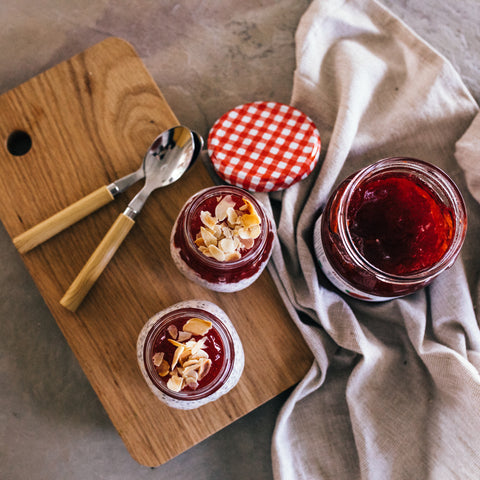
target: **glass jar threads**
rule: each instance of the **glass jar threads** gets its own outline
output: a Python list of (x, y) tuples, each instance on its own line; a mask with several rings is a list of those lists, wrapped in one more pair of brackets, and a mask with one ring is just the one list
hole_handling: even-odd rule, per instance
[(171, 255), (179, 270), (189, 279), (209, 289), (221, 292), (231, 292), (240, 290), (252, 284), (263, 271), (271, 255), (275, 231), (274, 221), (268, 213), (250, 193), (238, 187), (227, 185), (206, 188), (190, 198), (185, 204), (177, 218), (171, 234)]
[(466, 234), (467, 220), (465, 205), (460, 192), (451, 179), (439, 168), (426, 162), (411, 158), (394, 157), (380, 160), (345, 179), (330, 197), (321, 217), (317, 223), (320, 233), (315, 243), (316, 255), (327, 278), (343, 292), (360, 299), (370, 301), (383, 301), (413, 293), (427, 285), (442, 272), (453, 264), (459, 253)]
[(191, 300), (178, 303), (158, 313), (147, 321), (140, 333), (137, 342), (137, 359), (143, 377), (154, 394), (163, 402), (171, 407), (185, 410), (196, 408), (217, 399), (228, 392), (238, 383), (244, 368), (244, 353), (240, 339), (233, 325), (225, 312), (212, 302), (197, 300)]

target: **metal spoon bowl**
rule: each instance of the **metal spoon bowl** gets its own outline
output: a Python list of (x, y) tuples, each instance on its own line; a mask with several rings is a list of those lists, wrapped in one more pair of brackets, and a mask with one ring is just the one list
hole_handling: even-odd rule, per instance
[(134, 220), (140, 211), (148, 197), (154, 190), (171, 184), (179, 179), (191, 165), (195, 159), (196, 145), (194, 135), (190, 129), (182, 126), (178, 126), (166, 131), (155, 140), (145, 156), (143, 166), (145, 177), (145, 185), (131, 201), (124, 212), (119, 215), (114, 223), (66, 292), (60, 302), (64, 307), (72, 311), (76, 310), (107, 265), (134, 224)]

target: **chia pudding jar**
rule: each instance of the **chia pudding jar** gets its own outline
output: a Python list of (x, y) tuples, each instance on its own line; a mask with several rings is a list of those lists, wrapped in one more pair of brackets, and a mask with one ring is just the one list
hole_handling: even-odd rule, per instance
[[(197, 408), (218, 399), (235, 387), (241, 377), (244, 366), (244, 353), (241, 341), (232, 323), (224, 311), (210, 301), (190, 300), (178, 303), (156, 314), (146, 322), (138, 337), (137, 344), (137, 360), (144, 379), (155, 396), (169, 407), (186, 410)], [(192, 332), (182, 330), (188, 321), (191, 325), (192, 320), (197, 323)], [(207, 331), (198, 330), (198, 325), (210, 326)], [(173, 377), (180, 380), (174, 383)]]
[(320, 231), (315, 240), (315, 249), (318, 260), (326, 276), (337, 288), (351, 296), (365, 301), (385, 301), (412, 293), (428, 285), (440, 274), (454, 263), (463, 244), (467, 226), (467, 215), (463, 198), (456, 185), (441, 169), (422, 160), (400, 157), (391, 157), (379, 161), (363, 169), (344, 180), (330, 197), (323, 212), (316, 225), (316, 231)]
[[(173, 260), (179, 270), (189, 279), (211, 290), (222, 292), (232, 292), (244, 289), (250, 285), (260, 276), (267, 264), (272, 252), (274, 236), (276, 231), (273, 219), (250, 192), (235, 186), (224, 185), (206, 188), (194, 195), (186, 202), (178, 216), (172, 230), (170, 246)], [(233, 259), (221, 260), (204, 254), (199, 247), (198, 240), (199, 232), (206, 227), (202, 217), (207, 211), (210, 216), (215, 216), (215, 208), (222, 200), (227, 198), (232, 200), (233, 208), (240, 216), (244, 213), (257, 218), (259, 233), (255, 239), (247, 239), (250, 243), (247, 248), (240, 247), (238, 256)]]

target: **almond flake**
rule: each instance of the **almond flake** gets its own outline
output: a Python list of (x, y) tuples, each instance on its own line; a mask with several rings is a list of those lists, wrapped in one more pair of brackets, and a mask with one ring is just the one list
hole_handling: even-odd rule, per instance
[(175, 351), (172, 362), (171, 368), (172, 372), (175, 368), (179, 360), (185, 349), (185, 348), (183, 345), (178, 347), (177, 348)]
[[(190, 339), (192, 340), (187, 341), (185, 344), (186, 347), (191, 350), (192, 347), (196, 344), (196, 340), (194, 339)], [(182, 329), (183, 331), (183, 328)]]
[(197, 380), (191, 377), (186, 377), (185, 380), (185, 385), (192, 389), (192, 390), (196, 390), (197, 389), (199, 385)]
[(250, 238), (255, 239), (259, 237), (261, 233), (261, 229), (260, 225), (252, 225), (249, 229), (250, 234)]
[[(212, 323), (213, 322), (199, 318), (193, 317), (186, 322), (182, 328), (183, 331), (192, 333), (194, 335), (199, 335), (203, 336), (209, 331), (212, 326)], [(195, 345), (191, 345), (190, 348), (191, 348)]]
[(225, 261), (230, 262), (238, 260), (241, 258), (241, 254), (239, 252), (235, 251), (233, 251), (233, 252), (225, 254)]
[(227, 212), (228, 208), (233, 207), (234, 207), (235, 203), (232, 198), (231, 195), (226, 195), (217, 205), (215, 211), (215, 216), (217, 220), (221, 222), (227, 218)]
[(168, 332), (171, 337), (176, 340), (178, 335), (178, 331), (177, 327), (173, 324), (171, 325), (169, 325), (167, 329)]
[(252, 247), (254, 243), (254, 239), (248, 237), (246, 238), (241, 238), (240, 241), (243, 246), (243, 247), (248, 249)]
[(209, 358), (208, 353), (204, 350), (200, 349), (200, 350), (190, 357), (191, 358), (196, 360), (197, 361), (201, 359), (202, 358)]
[(234, 208), (232, 207), (231, 207), (227, 209), (227, 219), (229, 224), (233, 226), (234, 225), (235, 225), (238, 219), (238, 215)]
[(175, 392), (179, 392), (182, 390), (183, 384), (183, 378), (182, 378), (177, 375), (172, 375), (168, 381), (167, 383), (167, 387), (171, 390)]
[(217, 222), (216, 218), (212, 216), (210, 212), (206, 211), (202, 211), (200, 214), (200, 218), (203, 224), (208, 227), (208, 228), (213, 229)]
[(177, 347), (185, 347), (185, 345), (184, 344), (177, 341), (173, 339), (169, 338), (170, 339), (167, 339), (170, 343)]
[(213, 245), (209, 245), (208, 250), (209, 255), (219, 261), (223, 261), (225, 260), (225, 256), (224, 252), (217, 247), (218, 246), (211, 244)]
[(158, 352), (153, 355), (152, 359), (154, 366), (158, 367), (159, 366), (160, 366), (163, 360), (164, 356), (164, 352)]
[(213, 234), (217, 240), (223, 238), (225, 235), (223, 224), (217, 224), (213, 227), (212, 232)]
[(198, 352), (202, 350), (204, 346), (207, 339), (206, 337), (202, 337), (192, 348), (191, 351), (191, 355), (193, 356), (197, 355)]
[(212, 363), (211, 359), (207, 358), (209, 359), (202, 359), (202, 360), (198, 375), (198, 380), (200, 380), (204, 378), (208, 373), (211, 367)]
[(170, 366), (168, 362), (164, 359), (163, 359), (159, 367), (157, 367), (157, 373), (162, 377), (166, 376), (169, 372), (170, 370)]
[(179, 342), (184, 342), (188, 340), (192, 337), (192, 334), (189, 332), (182, 331), (178, 332), (178, 338), (177, 338)]
[(257, 214), (245, 214), (240, 217), (241, 219), (241, 224), (245, 227), (247, 228), (258, 225), (261, 223), (259, 218)]
[(184, 368), (181, 374), (184, 378), (189, 377), (193, 377), (196, 381), (198, 378), (198, 370), (200, 366), (200, 365), (199, 361), (194, 364)]
[(202, 226), (200, 232), (201, 237), (203, 240), (206, 247), (208, 247), (211, 245), (217, 245), (217, 238), (212, 231)]
[(200, 365), (199, 360), (196, 358), (191, 358), (191, 357), (186, 361), (185, 361), (183, 365), (184, 369), (186, 369), (193, 366), (196, 368)]
[(231, 238), (223, 238), (219, 243), (218, 245), (220, 249), (221, 250), (225, 253), (231, 253), (235, 251), (235, 243), (233, 239)]
[(197, 247), (205, 247), (205, 244), (203, 238), (200, 236), (198, 236), (195, 240), (195, 245), (196, 243)]
[(191, 354), (191, 349), (189, 348), (185, 348), (184, 352), (181, 355), (179, 359), (179, 361), (184, 367), (184, 363), (190, 358)]

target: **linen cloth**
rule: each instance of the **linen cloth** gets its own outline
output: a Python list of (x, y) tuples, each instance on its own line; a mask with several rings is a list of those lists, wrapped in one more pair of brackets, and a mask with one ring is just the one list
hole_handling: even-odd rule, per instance
[[(306, 113), (316, 124), (322, 137), (322, 156), (314, 172), (305, 180), (280, 193), (270, 195), (271, 206), (278, 216), (278, 239), (269, 268), (291, 314), (316, 358), (308, 374), (295, 388), (279, 414), (272, 441), (273, 470), (276, 480), (341, 479), (480, 479), (480, 334), (478, 317), (480, 254), (479, 232), (480, 226), (480, 117), (475, 118), (479, 108), (450, 64), (383, 6), (373, 0), (314, 0), (300, 21), (296, 35), (297, 62), (291, 104)], [(330, 193), (348, 175), (383, 157), (399, 155), (416, 157), (437, 165), (450, 175), (463, 193), (468, 209), (468, 231), (460, 259), (428, 287), (412, 295), (387, 302), (367, 303), (340, 294), (323, 276), (315, 252), (319, 236), (318, 219)]]

